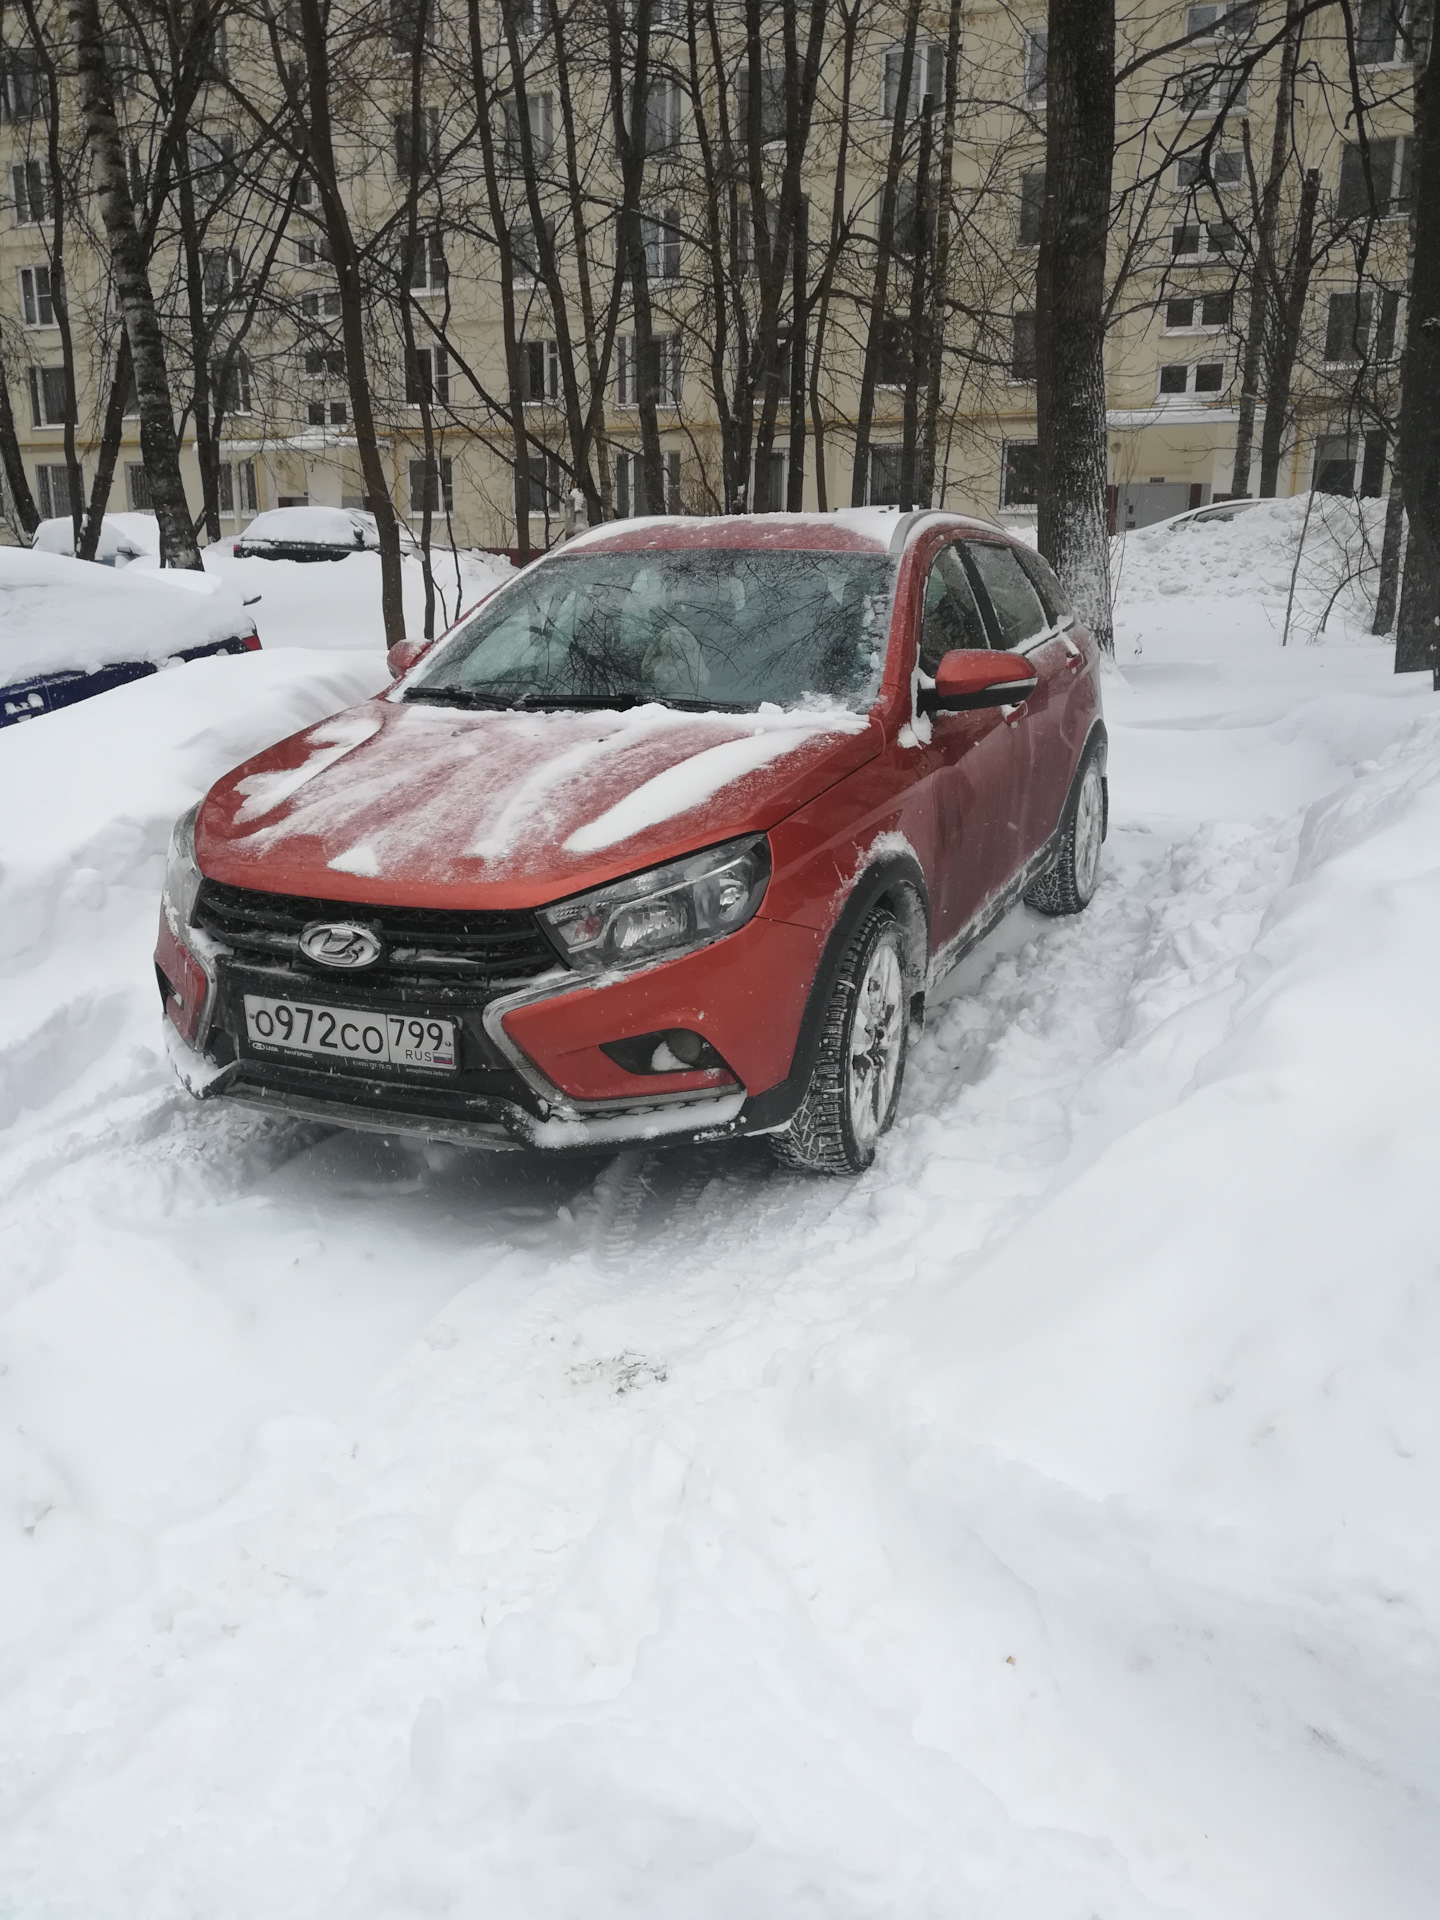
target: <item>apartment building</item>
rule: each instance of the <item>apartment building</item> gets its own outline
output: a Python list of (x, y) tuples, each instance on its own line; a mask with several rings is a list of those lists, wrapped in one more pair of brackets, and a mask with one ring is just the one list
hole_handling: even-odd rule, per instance
[[(735, 399), (759, 410), (734, 371), (763, 329), (763, 255), (785, 164), (787, 79), (784, 11), (766, 7), (759, 63), (746, 50), (744, 8), (652, 0), (640, 225), (648, 325), (640, 326), (619, 223), (626, 196), (612, 101), (633, 84), (634, 42), (614, 47), (615, 15), (536, 0), (481, 0), (479, 50), (463, 16), (393, 0), (331, 12), (333, 63), (327, 81), (348, 218), (365, 255), (367, 364), (391, 495), (410, 524), (461, 544), (516, 545), (514, 397), (526, 431), (530, 541), (545, 546), (563, 526), (579, 409), (593, 425), (585, 455), (607, 511), (625, 516), (644, 501), (643, 416), (653, 408), (668, 507), (693, 512), (797, 492), (806, 508), (850, 503), (866, 381), (871, 411), (858, 491), (878, 504), (898, 501), (906, 469), (906, 409), (940, 353), (935, 415), (935, 500), (986, 517), (1018, 521), (1034, 511), (1034, 277), (1046, 172), (1044, 10), (980, 4), (963, 9), (956, 92), (946, 109), (947, 6), (923, 11), (906, 82), (901, 5), (864, 8), (848, 37), (838, 14), (827, 27), (801, 167), (805, 236), (786, 254), (783, 311), (758, 382), (779, 392), (763, 490), (735, 469)], [(1308, 16), (1289, 55), (1277, 0), (1188, 5), (1147, 0), (1121, 25), (1109, 380), (1111, 501), (1116, 527), (1139, 525), (1232, 491), (1255, 274), (1289, 300), (1295, 351), (1275, 482), (1278, 490), (1386, 491), (1408, 250), (1410, 54), (1391, 0), (1359, 0), (1352, 50), (1340, 8)], [(117, 28), (111, 56), (137, 206), (155, 230), (153, 278), (165, 321), (187, 487), (198, 514), (207, 460), (215, 527), (230, 535), (266, 506), (363, 501), (335, 269), (303, 132), (308, 76), (290, 9), (221, 19), (178, 142), (161, 109), (154, 52)], [(20, 455), (41, 514), (68, 512), (74, 476), (92, 486), (109, 412), (120, 424), (111, 506), (149, 504), (88, 176), (59, 13), (52, 43), (7, 45), (0, 103), (8, 195), (0, 216), (0, 341)], [(935, 284), (941, 199), (949, 220), (944, 281)], [(1262, 396), (1247, 487), (1257, 489), (1264, 423)]]

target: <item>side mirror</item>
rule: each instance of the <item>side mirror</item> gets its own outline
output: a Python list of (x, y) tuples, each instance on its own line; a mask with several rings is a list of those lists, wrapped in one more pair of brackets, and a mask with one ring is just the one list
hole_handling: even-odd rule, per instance
[(400, 640), (387, 651), (387, 664), (392, 678), (398, 679), (411, 670), (435, 643), (431, 640), (407, 640)]
[(1025, 658), (1005, 651), (969, 649), (948, 651), (938, 663), (934, 689), (921, 689), (919, 703), (922, 712), (959, 712), (1021, 703), (1034, 691), (1039, 681), (1036, 671)]

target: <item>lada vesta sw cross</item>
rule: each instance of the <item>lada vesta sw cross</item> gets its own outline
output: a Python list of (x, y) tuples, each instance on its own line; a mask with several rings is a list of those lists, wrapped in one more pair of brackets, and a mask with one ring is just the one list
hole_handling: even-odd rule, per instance
[(787, 1164), (837, 1173), (865, 1169), (897, 1110), (910, 1040), (936, 982), (1022, 897), (1047, 914), (1079, 911), (1093, 894), (1108, 802), (1096, 649), (1046, 563), (1000, 530), (940, 511), (625, 521), (591, 530), (517, 574), (429, 647), (404, 642), (390, 654), (397, 682), (377, 697), (291, 736), (227, 774), (175, 828), (156, 957), (172, 1059), (190, 1092), (356, 1127), (486, 1145), (554, 1149), (767, 1136)]

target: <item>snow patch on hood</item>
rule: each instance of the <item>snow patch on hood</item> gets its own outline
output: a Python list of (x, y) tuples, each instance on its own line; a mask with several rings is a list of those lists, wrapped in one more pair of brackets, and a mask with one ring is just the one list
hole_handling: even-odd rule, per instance
[(381, 719), (368, 715), (342, 715), (311, 730), (307, 743), (317, 750), (296, 768), (247, 776), (236, 783), (237, 790), (246, 796), (235, 817), (238, 825), (259, 819), (283, 806), (297, 791), (355, 749), (373, 738), (381, 730)]

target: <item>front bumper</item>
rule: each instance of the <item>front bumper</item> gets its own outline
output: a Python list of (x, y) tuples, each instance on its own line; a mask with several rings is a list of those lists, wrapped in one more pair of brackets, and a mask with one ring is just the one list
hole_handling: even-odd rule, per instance
[[(789, 1116), (775, 1114), (773, 1098), (756, 1110), (753, 1097), (785, 1081), (820, 946), (814, 931), (756, 917), (744, 929), (703, 949), (632, 972), (586, 977), (561, 969), (492, 996), (449, 999), (432, 1009), (458, 1020), (461, 1069), (453, 1074), (335, 1065), (294, 1055), (258, 1054), (244, 1038), (243, 993), (249, 991), (354, 1004), (357, 986), (239, 962), (195, 928), (178, 935), (164, 920), (157, 962), (167, 1014), (167, 1045), (178, 1077), (192, 1094), (368, 1131), (404, 1134), (494, 1149), (602, 1150), (631, 1144), (705, 1142), (771, 1130)], [(728, 1065), (729, 1072), (629, 1074), (602, 1052), (600, 1044), (671, 1027), (701, 1032)], [(173, 991), (177, 943), (206, 973), (210, 984), (200, 1019), (187, 1021)]]

